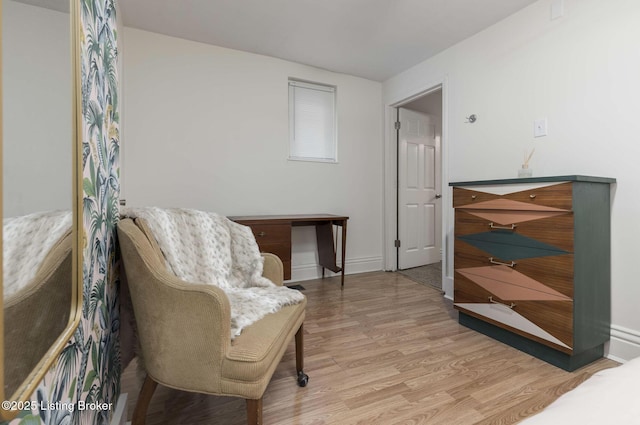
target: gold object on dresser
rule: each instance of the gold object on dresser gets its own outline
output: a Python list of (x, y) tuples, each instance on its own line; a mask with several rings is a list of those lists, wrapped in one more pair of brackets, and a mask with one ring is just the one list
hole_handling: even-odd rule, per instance
[(453, 183), (453, 205), (455, 209), (454, 280), (454, 307), (459, 310), (461, 323), (567, 370), (573, 370), (602, 356), (605, 342), (609, 340), (610, 316), (610, 186), (614, 179), (580, 176), (533, 178)]

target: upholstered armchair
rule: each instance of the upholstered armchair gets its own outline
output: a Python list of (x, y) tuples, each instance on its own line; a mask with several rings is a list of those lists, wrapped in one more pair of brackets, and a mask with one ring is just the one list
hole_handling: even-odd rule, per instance
[[(303, 326), (306, 302), (284, 307), (243, 329), (242, 333), (232, 340), (230, 330), (230, 305), (226, 294), (216, 286), (182, 281), (169, 271), (155, 239), (144, 220), (126, 218), (118, 223), (118, 235), (135, 318), (142, 357), (147, 374), (134, 412), (133, 425), (144, 424), (148, 405), (158, 384), (181, 390), (215, 395), (234, 396), (246, 399), (248, 425), (262, 424), (262, 399), (265, 389), (290, 342), (295, 338), (297, 379), (298, 385), (306, 386), (308, 378), (303, 371)], [(280, 286), (283, 281), (283, 267), (279, 257), (264, 253), (264, 276)]]
[[(4, 328), (5, 366), (5, 393), (10, 396), (35, 367), (68, 324), (71, 308), (72, 286), (72, 236), (69, 230), (48, 252), (33, 278), (27, 285), (18, 292), (7, 297), (4, 301)], [(37, 326), (34, 326), (34, 316), (37, 316)]]

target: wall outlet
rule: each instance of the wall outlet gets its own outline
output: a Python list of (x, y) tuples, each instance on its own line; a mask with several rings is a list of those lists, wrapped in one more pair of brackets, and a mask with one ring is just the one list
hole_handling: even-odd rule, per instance
[(547, 135), (547, 120), (546, 118), (542, 118), (534, 121), (534, 137), (542, 137)]

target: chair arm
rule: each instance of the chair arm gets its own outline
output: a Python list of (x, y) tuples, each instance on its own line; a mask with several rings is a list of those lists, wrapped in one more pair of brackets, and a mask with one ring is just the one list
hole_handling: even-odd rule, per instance
[(284, 273), (283, 264), (280, 258), (274, 254), (268, 253), (261, 253), (264, 259), (263, 272), (263, 276), (270, 280), (274, 283), (279, 286), (283, 286)]
[(118, 225), (118, 235), (137, 326), (142, 355), (147, 373), (158, 382), (174, 388), (206, 392), (218, 392), (222, 362), (231, 346), (230, 324), (231, 318), (229, 300), (222, 290), (212, 285), (184, 282), (168, 271), (165, 265), (161, 262), (144, 235), (131, 220), (123, 220)]

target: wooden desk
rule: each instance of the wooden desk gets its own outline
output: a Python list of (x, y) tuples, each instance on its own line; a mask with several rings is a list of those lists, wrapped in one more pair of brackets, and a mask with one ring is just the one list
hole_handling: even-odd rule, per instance
[[(322, 268), (322, 277), (324, 278), (325, 268), (335, 273), (341, 272), (341, 285), (344, 286), (344, 275), (346, 244), (347, 221), (349, 217), (326, 214), (300, 214), (296, 215), (270, 215), (248, 216), (230, 216), (229, 219), (236, 222), (251, 227), (261, 252), (269, 252), (275, 254), (282, 260), (284, 267), (284, 280), (291, 280), (291, 232), (293, 226), (315, 226), (319, 260), (319, 264)], [(341, 267), (337, 267), (336, 252), (333, 239), (333, 224), (342, 227), (341, 244)]]

